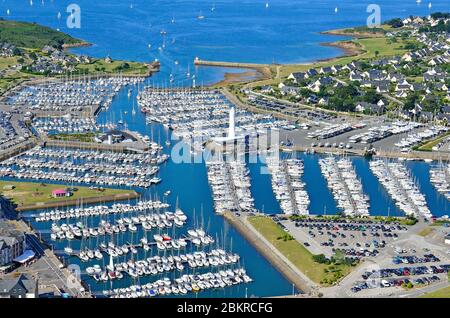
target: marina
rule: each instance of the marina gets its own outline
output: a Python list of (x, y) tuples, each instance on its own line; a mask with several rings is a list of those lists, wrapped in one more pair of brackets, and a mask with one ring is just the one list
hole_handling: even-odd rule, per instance
[(30, 215), (36, 222), (53, 221), (84, 218), (95, 216), (101, 216), (115, 214), (121, 214), (133, 212), (137, 213), (147, 211), (151, 211), (151, 212), (168, 208), (169, 204), (158, 201), (153, 201), (138, 201), (135, 205), (120, 203), (116, 203), (111, 206), (105, 206), (99, 205), (82, 208), (72, 208), (65, 210), (54, 210), (46, 212), (40, 212), (36, 214)]
[[(95, 297), (127, 298), (174, 297), (264, 297), (295, 294), (318, 296), (322, 291), (319, 283), (311, 286), (302, 271), (289, 265), (274, 245), (297, 243), (315, 255), (313, 238), (308, 236), (309, 229), (319, 238), (318, 245), (337, 235), (336, 244), (323, 247), (330, 261), (339, 245), (345, 255), (362, 260), (379, 255), (377, 249), (388, 248), (409, 230), (397, 224), (382, 223), (374, 217), (411, 215), (429, 220), (449, 213), (450, 168), (439, 161), (387, 160), (379, 158), (385, 153), (399, 151), (413, 158), (416, 154), (410, 149), (447, 133), (449, 129), (438, 124), (424, 124), (421, 119), (401, 119), (356, 113), (349, 120), (333, 108), (336, 100), (321, 97), (333, 92), (317, 89), (317, 103), (306, 108), (302, 104), (302, 91), (286, 100), (277, 95), (292, 89), (278, 87), (289, 74), (287, 67), (303, 67), (301, 63), (337, 56), (343, 52), (338, 47), (317, 45), (330, 39), (319, 31), (364, 23), (355, 3), (344, 8), (314, 3), (304, 21), (298, 22), (299, 4), (286, 3), (265, 5), (252, 0), (241, 7), (233, 18), (227, 17), (236, 4), (224, 2), (203, 11), (189, 0), (186, 7), (166, 2), (158, 3), (149, 16), (143, 0), (126, 6), (114, 0), (106, 5), (80, 0), (82, 8), (99, 11), (98, 16), (83, 18), (83, 29), (67, 31), (94, 44), (90, 47), (71, 48), (68, 53), (93, 55), (101, 61), (80, 69), (23, 83), (3, 96), (0, 106), (0, 146), (6, 150), (33, 141), (31, 149), (15, 152), (0, 163), (0, 177), (4, 182), (23, 181), (51, 182), (61, 188), (54, 196), (85, 186), (100, 192), (105, 188), (135, 191), (135, 197), (92, 202), (77, 199), (71, 208), (44, 206), (18, 214), (65, 267), (79, 266), (83, 288)], [(227, 141), (248, 143), (249, 137), (259, 140), (281, 133), (282, 153), (266, 159), (260, 151), (239, 156), (233, 153), (197, 162), (180, 162), (174, 154), (187, 145), (189, 159), (209, 155), (210, 145)], [(150, 77), (126, 76), (119, 68), (113, 76), (101, 76), (104, 67), (114, 69), (121, 60), (161, 63), (161, 72)], [(59, 4), (43, 2), (38, 14), (21, 4), (11, 11), (11, 15), (65, 30), (64, 22), (50, 20)], [(281, 239), (268, 240), (249, 224), (248, 217), (270, 216), (282, 228)], [(251, 92), (253, 77), (237, 67), (261, 68), (275, 90), (271, 96)], [(428, 12), (409, 4), (404, 7), (382, 1), (386, 19), (404, 15)], [(207, 86), (229, 78), (248, 77), (248, 83), (234, 83), (223, 89)], [(373, 158), (351, 156), (366, 153), (362, 149), (378, 142)], [(347, 216), (353, 220), (317, 221), (317, 215), (325, 215), (331, 219)], [(332, 91), (338, 92), (342, 74), (334, 74)], [(235, 22), (243, 18), (259, 27), (255, 30)], [(324, 10), (336, 17), (331, 23), (320, 14)], [(355, 234), (353, 245), (345, 247), (351, 231)], [(429, 153), (430, 157), (448, 160), (447, 155)], [(350, 35), (339, 35), (337, 39), (350, 42)], [(381, 94), (387, 106), (395, 102)], [(252, 112), (252, 106), (264, 108), (264, 112)], [(356, 97), (359, 101), (370, 96), (362, 93)], [(283, 15), (283, 19), (272, 19), (274, 13)], [(405, 51), (403, 43), (392, 50)], [(120, 18), (111, 20), (120, 7)], [(232, 31), (216, 25), (232, 25)], [(6, 183), (4, 193), (14, 190)], [(108, 25), (108, 33), (97, 25)], [(410, 72), (398, 66), (398, 73)], [(0, 5), (6, 11), (7, 2)], [(236, 100), (226, 95), (227, 90)]]
[(216, 162), (212, 161), (206, 163), (208, 171), (208, 180), (212, 189), (215, 209), (216, 213), (221, 214), (225, 212), (255, 212), (254, 201), (250, 189), (250, 182), (249, 171), (244, 162), (237, 160), (229, 162), (221, 161)]
[(0, 170), (0, 176), (22, 179), (41, 180), (49, 180), (72, 183), (83, 184), (96, 184), (102, 186), (116, 186), (139, 187), (147, 188), (152, 185), (160, 183), (161, 179), (156, 176), (159, 170), (158, 166), (164, 163), (169, 157), (164, 154), (160, 155), (157, 150), (141, 154), (121, 154), (104, 152), (100, 153), (96, 151), (76, 151), (61, 149), (36, 148), (19, 156), (11, 158), (2, 162)]
[(72, 116), (65, 116), (67, 117), (51, 118), (37, 118), (33, 120), (33, 126), (39, 134), (45, 134), (70, 134), (91, 132), (92, 133), (99, 132), (101, 128), (105, 128), (110, 130), (116, 127), (112, 124), (106, 125), (102, 127), (96, 124), (94, 119), (84, 118), (72, 118)]
[[(207, 253), (201, 252), (195, 252), (186, 254), (182, 254), (166, 257), (161, 257), (157, 255), (143, 260), (130, 260), (115, 264), (112, 262), (104, 268), (97, 264), (87, 268), (86, 272), (93, 277), (96, 281), (102, 280), (104, 281), (123, 278), (123, 273), (131, 277), (146, 276), (154, 276), (164, 272), (182, 271), (187, 267), (188, 269), (216, 267), (238, 263), (239, 256), (235, 254), (228, 254), (222, 250), (214, 249)], [(108, 274), (112, 272), (114, 274)]]
[(27, 87), (24, 88), (14, 95), (9, 98), (8, 102), (12, 109), (18, 109), (26, 107), (27, 111), (31, 110), (41, 116), (50, 115), (56, 115), (79, 114), (85, 112), (93, 114), (97, 111), (97, 108), (108, 108), (117, 92), (122, 88), (131, 85), (135, 85), (143, 81), (145, 78), (131, 77), (125, 77), (120, 75), (118, 76), (99, 78), (92, 78), (89, 76), (80, 77), (76, 79), (66, 78), (61, 81), (55, 81)]
[(369, 216), (369, 198), (363, 193), (362, 184), (358, 179), (351, 162), (347, 159), (343, 158), (336, 161), (334, 157), (330, 156), (319, 160), (321, 170), (327, 180), (328, 186), (332, 190), (334, 197), (337, 202), (338, 207), (342, 210), (343, 214), (350, 216)]
[(410, 176), (410, 174), (407, 169), (402, 163), (396, 162), (385, 162), (382, 160), (378, 160), (370, 162), (370, 167), (372, 171), (377, 177), (382, 185), (386, 188), (390, 195), (396, 203), (396, 204), (405, 214), (420, 217), (431, 218), (432, 215), (428, 207), (424, 195), (419, 190)]
[[(229, 110), (232, 105), (222, 94), (214, 90), (205, 90), (179, 89), (175, 90), (163, 89), (155, 89), (151, 87), (147, 87), (137, 97), (142, 112), (146, 114), (147, 123), (160, 123), (174, 131), (174, 136), (181, 138), (187, 142), (192, 144), (196, 151), (201, 150), (204, 143), (214, 138), (225, 136), (228, 129)], [(234, 119), (236, 127), (235, 135), (242, 136), (255, 136), (258, 134), (266, 134), (269, 129), (274, 128), (278, 128), (291, 129), (296, 127), (286, 121), (276, 119), (269, 115), (253, 114), (241, 109), (236, 109)]]
[(268, 157), (266, 160), (268, 168), (271, 174), (272, 180), (272, 187), (277, 199), (280, 203), (281, 208), (284, 214), (290, 215), (293, 214), (308, 215), (309, 211), (308, 207), (310, 202), (307, 192), (304, 189), (304, 183), (299, 179), (303, 174), (304, 166), (302, 161), (298, 159), (291, 159), (281, 160), (278, 158)]
[(430, 170), (430, 180), (433, 185), (439, 193), (443, 194), (449, 201), (450, 199), (450, 165), (444, 165), (437, 167)]
[(223, 288), (244, 283), (250, 283), (252, 280), (243, 269), (237, 269), (233, 271), (229, 270), (228, 271), (212, 272), (196, 275), (184, 275), (174, 281), (166, 278), (144, 285), (132, 285), (128, 287), (105, 291), (104, 294), (113, 298), (130, 298), (151, 297), (169, 295), (186, 294), (211, 289)]

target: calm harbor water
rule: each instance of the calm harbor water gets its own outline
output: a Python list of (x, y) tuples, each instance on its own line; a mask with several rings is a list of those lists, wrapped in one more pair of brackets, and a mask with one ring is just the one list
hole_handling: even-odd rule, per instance
[[(188, 80), (186, 74), (189, 66), (191, 75), (195, 72), (197, 84), (216, 82), (222, 78), (224, 72), (233, 72), (238, 70), (215, 68), (203, 68), (195, 69), (192, 63), (195, 57), (210, 60), (265, 63), (298, 63), (333, 57), (342, 53), (338, 48), (320, 46), (319, 43), (343, 39), (343, 37), (321, 35), (320, 31), (353, 26), (364, 25), (369, 14), (365, 11), (369, 4), (375, 3), (381, 6), (381, 20), (412, 15), (429, 15), (428, 0), (419, 5), (413, 0), (348, 0), (344, 1), (328, 0), (269, 0), (269, 8), (265, 7), (266, 1), (260, 0), (125, 0), (92, 1), (88, 0), (35, 0), (32, 7), (29, 0), (0, 0), (0, 17), (35, 22), (55, 28), (91, 43), (92, 47), (75, 49), (75, 52), (101, 57), (109, 55), (114, 59), (126, 59), (140, 61), (152, 61), (159, 58), (163, 66), (160, 74), (154, 77), (155, 82), (161, 85), (169, 83), (169, 76), (172, 72), (175, 79), (174, 85), (192, 85), (192, 78)], [(66, 24), (67, 15), (66, 7), (74, 2), (81, 8), (81, 29), (69, 29)], [(433, 0), (431, 11), (450, 11), (449, 0)], [(165, 31), (167, 35), (161, 36), (161, 31)], [(205, 19), (197, 19), (201, 14)], [(333, 12), (338, 6), (338, 13)], [(61, 18), (57, 19), (60, 11)]]
[[(197, 84), (216, 82), (223, 77), (224, 72), (239, 71), (219, 68), (194, 68), (192, 61), (197, 55), (203, 59), (268, 63), (275, 61), (281, 63), (304, 62), (336, 56), (341, 53), (338, 49), (319, 45), (319, 43), (342, 38), (320, 35), (318, 31), (364, 24), (367, 16), (365, 9), (371, 1), (349, 0), (342, 4), (335, 1), (303, 1), (285, 0), (269, 1), (269, 8), (265, 9), (265, 1), (248, 0), (244, 1), (172, 1), (120, 0), (96, 1), (78, 0), (82, 13), (82, 29), (67, 29), (65, 22), (65, 8), (71, 1), (35, 1), (32, 7), (28, 1), (0, 0), (0, 17), (36, 22), (56, 28), (92, 43), (92, 47), (75, 49), (76, 53), (140, 61), (160, 60), (163, 66), (161, 72), (148, 80), (148, 84), (168, 86), (169, 74), (173, 74), (175, 79), (174, 85), (192, 85), (192, 79), (186, 76), (187, 70), (196, 75)], [(220, 244), (242, 256), (241, 263), (255, 281), (251, 284), (215, 291), (202, 292), (201, 296), (229, 297), (245, 296), (246, 288), (248, 295), (263, 296), (288, 294), (292, 292), (291, 284), (277, 271), (232, 227), (222, 217), (215, 216), (204, 164), (179, 164), (169, 161), (161, 167), (160, 176), (164, 181), (159, 185), (144, 192), (144, 198), (163, 198), (164, 191), (171, 190), (172, 194), (167, 199), (173, 207), (178, 203), (188, 216), (190, 225), (194, 223), (203, 223), (210, 234), (219, 238)], [(134, 116), (130, 112), (138, 90), (133, 90), (131, 98), (127, 97), (127, 89), (123, 89), (114, 100), (110, 108), (100, 114), (98, 121), (103, 122), (121, 118), (127, 123), (128, 129), (141, 132), (164, 144), (170, 133), (160, 125), (146, 125), (144, 116), (139, 112)], [(320, 172), (318, 157), (299, 153), (282, 156), (297, 156), (305, 161), (304, 181), (311, 200), (310, 214), (338, 214), (334, 200)], [(369, 169), (368, 162), (365, 158), (351, 158), (365, 191), (370, 196), (371, 215), (402, 215)], [(269, 175), (261, 174), (262, 163), (249, 164), (252, 181), (252, 191), (257, 209), (269, 214), (280, 212), (280, 208), (272, 192)], [(449, 214), (450, 208), (449, 202), (435, 191), (429, 180), (430, 165), (422, 162), (407, 162), (406, 164), (419, 184), (433, 214), (438, 215)], [(413, 0), (403, 1), (377, 0), (381, 6), (383, 19), (414, 14), (426, 15), (429, 11), (426, 4), (418, 5)], [(433, 1), (433, 11), (448, 11), (450, 7), (448, 0)], [(111, 288), (110, 284), (97, 283), (88, 279), (88, 283), (94, 291)], [(48, 237), (49, 222), (33, 224)], [(128, 279), (113, 283), (113, 288), (135, 283)], [(139, 235), (119, 237), (122, 242), (136, 241)], [(55, 249), (62, 249), (68, 242), (60, 242), (55, 244)], [(97, 243), (95, 239), (83, 243), (92, 248)], [(72, 248), (77, 249), (82, 243), (73, 242)], [(96, 226), (99, 219), (87, 220)], [(144, 283), (155, 278), (144, 278), (139, 283)], [(164, 38), (160, 34), (161, 29), (168, 33)], [(206, 16), (203, 20), (196, 19), (199, 14)], [(338, 14), (333, 13), (336, 6), (340, 8)], [(56, 18), (59, 11), (62, 15), (61, 21)], [(70, 263), (78, 263), (77, 259), (71, 258)], [(82, 264), (83, 268), (97, 262)], [(10, 9), (10, 16), (6, 16), (6, 9)], [(144, 256), (141, 250), (138, 259)], [(170, 147), (164, 150), (170, 154)], [(215, 10), (211, 11), (214, 2)]]

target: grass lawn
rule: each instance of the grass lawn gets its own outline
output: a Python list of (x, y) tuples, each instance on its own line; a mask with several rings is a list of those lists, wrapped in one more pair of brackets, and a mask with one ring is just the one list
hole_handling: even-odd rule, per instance
[(450, 132), (446, 132), (445, 134), (437, 138), (427, 142), (417, 148), (416, 150), (421, 151), (432, 151), (432, 148), (438, 144), (445, 138), (449, 136), (450, 136)]
[[(0, 183), (0, 195), (1, 195), (9, 199), (19, 207), (21, 206), (41, 204), (61, 201), (85, 198), (102, 197), (111, 195), (131, 193), (133, 191), (106, 188), (102, 191), (95, 189), (89, 189), (89, 187), (76, 187), (79, 191), (75, 191), (73, 195), (69, 197), (55, 198), (52, 197), (52, 191), (56, 189), (65, 189), (67, 186), (55, 184), (48, 184), (24, 182), (11, 182), (2, 180)], [(15, 186), (13, 190), (6, 189), (7, 186)]]
[(450, 286), (430, 293), (427, 293), (421, 296), (421, 298), (450, 298)]
[(386, 56), (400, 55), (408, 51), (401, 47), (406, 43), (399, 39), (397, 43), (389, 43), (386, 38), (383, 37), (379, 38), (372, 38), (356, 39), (352, 41), (361, 47), (360, 48), (366, 52), (359, 55), (338, 58), (312, 64), (282, 66), (281, 73), (281, 77), (287, 77), (290, 73), (300, 71), (305, 71), (312, 67), (316, 68), (337, 65), (343, 65), (351, 62), (354, 60), (358, 60), (371, 59), (376, 57), (376, 51), (378, 51), (378, 58)]
[(425, 228), (418, 233), (421, 236), (425, 237), (432, 233), (434, 230), (434, 229), (430, 227), (427, 227)]
[[(347, 56), (309, 64), (296, 64), (280, 65), (280, 78), (253, 82), (251, 86), (264, 85), (270, 85), (277, 84), (281, 79), (285, 78), (294, 72), (303, 72), (311, 68), (317, 68), (335, 65), (342, 65), (347, 64), (355, 60), (365, 60), (375, 58), (375, 57), (380, 58), (387, 56), (401, 55), (408, 51), (402, 47), (409, 41), (404, 41), (398, 37), (396, 42), (390, 42), (384, 37), (376, 37), (372, 38), (368, 38), (354, 39), (353, 42), (364, 52), (356, 56)], [(276, 67), (271, 66), (272, 73), (276, 75)], [(376, 55), (375, 51), (378, 51), (378, 55)]]
[(313, 255), (301, 244), (294, 239), (290, 240), (282, 239), (288, 234), (271, 219), (267, 217), (259, 216), (249, 217), (248, 220), (256, 230), (262, 234), (267, 240), (293, 263), (299, 270), (305, 274), (312, 280), (317, 283), (325, 286), (330, 285), (329, 281), (334, 282), (339, 280), (335, 277), (339, 276), (344, 277), (351, 271), (352, 267), (347, 265), (329, 265), (316, 263), (312, 257)]
[(89, 142), (93, 142), (94, 138), (97, 134), (92, 132), (89, 132), (85, 133), (76, 133), (70, 134), (62, 133), (54, 135), (49, 135), (49, 138), (55, 140), (72, 141)]
[(362, 222), (366, 223), (369, 219), (375, 222), (381, 222), (390, 223), (397, 222), (403, 225), (413, 225), (417, 223), (417, 219), (414, 218), (404, 217), (380, 216), (356, 217), (336, 215), (315, 215), (301, 216), (293, 215), (289, 218), (294, 221), (308, 219), (324, 220), (347, 221), (352, 220), (350, 221), (357, 223)]
[(18, 57), (14, 56), (16, 57), (0, 57), (0, 70), (2, 70), (10, 67), (17, 64)]
[(123, 74), (144, 75), (148, 72), (148, 68), (145, 64), (136, 62), (114, 61), (108, 63), (103, 59), (96, 59), (95, 61), (89, 64), (79, 64), (77, 67), (78, 70), (87, 71), (90, 73), (113, 73), (118, 72), (118, 68), (126, 63), (129, 65), (129, 68), (123, 68), (120, 70)]

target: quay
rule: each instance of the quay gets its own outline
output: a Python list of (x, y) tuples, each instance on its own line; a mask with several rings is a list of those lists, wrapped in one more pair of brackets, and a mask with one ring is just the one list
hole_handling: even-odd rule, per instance
[(61, 201), (49, 202), (44, 203), (20, 206), (16, 207), (16, 211), (20, 212), (39, 209), (58, 208), (70, 206), (76, 206), (81, 204), (81, 203), (85, 204), (106, 203), (104, 202), (122, 201), (140, 198), (140, 193), (134, 191), (130, 193), (117, 194), (106, 196), (93, 197), (89, 198), (77, 199), (73, 199)]
[[(445, 156), (441, 153), (424, 151), (422, 152), (416, 151), (412, 151), (408, 153), (405, 153), (393, 151), (376, 150), (376, 154), (373, 155), (373, 158), (384, 158), (397, 159), (401, 158), (404, 160), (429, 160), (446, 162), (450, 162), (450, 155)], [(280, 151), (291, 152), (304, 152), (311, 151), (312, 148), (315, 153), (326, 154), (330, 154), (348, 156), (366, 156), (366, 152), (361, 149), (352, 149), (350, 150), (346, 149), (332, 148), (310, 147), (298, 145), (287, 147), (280, 147)]]
[(199, 66), (204, 66), (221, 67), (232, 68), (251, 69), (255, 70), (262, 74), (263, 79), (269, 79), (272, 77), (272, 73), (271, 68), (275, 64), (268, 64), (246, 63), (232, 62), (218, 61), (214, 61), (202, 60), (198, 58), (195, 58), (194, 65)]
[(11, 148), (4, 151), (0, 151), (0, 162), (1, 162), (15, 156), (27, 151), (33, 148), (37, 145), (37, 140), (33, 139), (30, 139)]
[(268, 261), (300, 291), (305, 294), (312, 294), (317, 287), (316, 284), (309, 279), (302, 273), (285, 257), (279, 252), (257, 231), (248, 222), (245, 218), (245, 215), (238, 217), (232, 213), (227, 212), (222, 214), (225, 219), (232, 224), (235, 229), (248, 240), (248, 242), (254, 246)]
[(232, 62), (218, 61), (214, 61), (202, 60), (198, 58), (197, 57), (194, 61), (194, 65), (205, 66), (225, 67), (236, 68), (244, 68), (257, 69), (268, 68), (272, 65), (268, 64), (246, 63)]
[(49, 139), (46, 135), (43, 139), (42, 146), (47, 147), (72, 148), (82, 150), (97, 150), (117, 152), (130, 152), (137, 153), (144, 152), (149, 150), (149, 146), (143, 142), (139, 142), (123, 144), (109, 144), (88, 142), (74, 141), (57, 140)]

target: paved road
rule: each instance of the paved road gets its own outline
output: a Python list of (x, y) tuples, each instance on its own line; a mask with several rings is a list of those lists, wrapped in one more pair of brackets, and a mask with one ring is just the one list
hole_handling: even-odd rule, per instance
[(53, 253), (51, 251), (45, 250), (41, 243), (34, 234), (26, 234), (26, 239), (27, 243), (31, 246), (36, 253), (48, 266), (57, 277), (60, 282), (61, 282), (61, 286), (64, 286), (65, 291), (69, 293), (72, 296), (80, 296), (80, 290), (73, 287), (68, 286), (68, 278), (65, 276), (69, 273), (64, 274), (60, 268), (59, 269), (60, 264)]
[(384, 96), (385, 98), (395, 102), (401, 106), (403, 107), (404, 105), (404, 103), (396, 98), (395, 98), (391, 96), (386, 93), (382, 94), (383, 98)]

